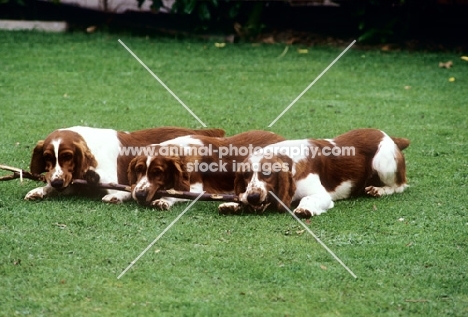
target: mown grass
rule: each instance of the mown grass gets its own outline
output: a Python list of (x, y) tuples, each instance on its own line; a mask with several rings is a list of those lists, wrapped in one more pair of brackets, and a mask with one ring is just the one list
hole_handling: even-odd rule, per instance
[[(116, 206), (76, 197), (64, 197), (38, 202), (23, 202), (24, 195), (38, 184), (15, 181), (0, 183), (0, 315), (130, 316), (141, 315), (176, 316), (373, 316), (378, 315), (463, 316), (468, 314), (467, 251), (467, 136), (468, 64), (452, 53), (364, 51), (352, 48), (270, 129), (288, 138), (331, 137), (354, 128), (377, 127), (393, 135), (411, 138), (411, 146), (405, 150), (410, 188), (405, 193), (379, 199), (363, 198), (341, 201), (328, 213), (312, 219), (308, 225), (359, 277), (355, 280), (287, 214), (246, 215), (237, 217), (218, 216), (215, 203), (197, 203), (119, 280), (118, 275), (187, 205), (182, 203), (170, 212), (155, 212), (132, 203)], [(308, 54), (299, 54), (294, 46), (281, 58), (284, 46), (237, 44), (218, 49), (213, 43), (105, 34), (49, 34), (0, 31), (0, 81), (1, 123), (0, 163), (28, 168), (31, 151), (37, 140), (57, 128), (76, 125), (132, 130), (154, 126), (175, 125), (196, 128), (201, 126), (128, 53), (116, 40), (121, 39), (210, 127), (223, 127), (229, 135), (251, 129), (265, 129), (276, 117), (342, 50), (336, 48), (310, 47)], [(449, 70), (437, 68), (438, 61), (454, 60), (455, 66)]]

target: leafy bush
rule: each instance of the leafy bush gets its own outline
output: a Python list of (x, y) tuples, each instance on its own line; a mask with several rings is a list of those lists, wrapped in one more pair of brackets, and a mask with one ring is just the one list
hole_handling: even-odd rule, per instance
[[(193, 19), (193, 23), (198, 31), (215, 30), (227, 30), (232, 31), (235, 23), (241, 23), (244, 32), (254, 34), (258, 33), (261, 29), (261, 15), (266, 2), (251, 2), (223, 0), (208, 0), (204, 1), (194, 0), (176, 0), (171, 9), (172, 13), (183, 15), (190, 15)], [(163, 6), (162, 0), (150, 0), (152, 3), (151, 8), (155, 10), (160, 10)], [(140, 7), (146, 0), (137, 0)]]

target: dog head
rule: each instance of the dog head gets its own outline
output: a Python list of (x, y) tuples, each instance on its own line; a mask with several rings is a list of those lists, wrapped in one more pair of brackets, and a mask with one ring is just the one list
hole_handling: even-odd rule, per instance
[(283, 205), (268, 193), (272, 192), (289, 208), (296, 189), (292, 174), (292, 161), (289, 157), (282, 155), (276, 155), (269, 157), (254, 154), (248, 158), (241, 164), (238, 165), (238, 169), (236, 173), (234, 188), (237, 195), (242, 203), (255, 212), (263, 212), (268, 206), (272, 204), (279, 210), (284, 210)]
[(132, 197), (140, 203), (148, 203), (153, 200), (155, 195), (158, 190), (174, 189), (180, 191), (190, 191), (190, 184), (189, 175), (185, 170), (185, 166), (180, 157), (176, 156), (140, 156), (133, 159), (130, 163), (128, 169), (128, 178), (132, 187)]
[(73, 179), (82, 178), (89, 169), (93, 169), (97, 166), (97, 162), (88, 147), (82, 136), (75, 132), (67, 130), (56, 130), (49, 135), (45, 140), (38, 141), (37, 145), (34, 148), (30, 164), (30, 171), (35, 174), (40, 174), (46, 171), (45, 178), (49, 185), (60, 191), (68, 187)]

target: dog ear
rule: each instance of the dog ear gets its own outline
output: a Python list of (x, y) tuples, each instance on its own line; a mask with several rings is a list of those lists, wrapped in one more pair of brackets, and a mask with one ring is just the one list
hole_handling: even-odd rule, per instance
[(75, 148), (75, 156), (74, 154), (75, 166), (73, 176), (75, 178), (83, 178), (85, 174), (89, 169), (91, 167), (95, 168), (97, 166), (97, 162), (94, 156), (84, 141), (74, 142)]
[(245, 181), (244, 178), (244, 173), (240, 171), (238, 171), (235, 173), (234, 186), (234, 191), (236, 195), (247, 192), (246, 191)]
[[(278, 188), (278, 193), (275, 193), (278, 197), (288, 208), (290, 207), (296, 190), (296, 186), (292, 174), (292, 161), (287, 158), (283, 158), (278, 160), (281, 165), (282, 169), (278, 172), (277, 183), (275, 188)], [(277, 206), (278, 210), (284, 210), (283, 205), (278, 202)]]
[(45, 161), (43, 155), (43, 146), (44, 142), (45, 141), (42, 140), (38, 141), (34, 149), (33, 148), (33, 152), (30, 163), (30, 169), (31, 173), (36, 174), (40, 174), (44, 172), (45, 172), (45, 165), (46, 167)]
[[(129, 183), (129, 185), (135, 185), (137, 182), (137, 174), (135, 170), (135, 167), (137, 162), (139, 158), (137, 157), (136, 157), (132, 159), (128, 166), (127, 171), (127, 175)], [(133, 192), (133, 188), (132, 186), (132, 190)]]
[(172, 157), (168, 159), (170, 160), (169, 161), (172, 166), (173, 188), (176, 190), (181, 191), (190, 191), (190, 176), (185, 167), (185, 165), (182, 160), (178, 157)]
[[(292, 173), (289, 171), (281, 171), (278, 173), (277, 184), (277, 188), (279, 189), (277, 195), (280, 200), (289, 208), (291, 205), (292, 199), (294, 195), (296, 188), (295, 184), (293, 180)], [(284, 210), (283, 205), (278, 202), (277, 206), (279, 210)]]

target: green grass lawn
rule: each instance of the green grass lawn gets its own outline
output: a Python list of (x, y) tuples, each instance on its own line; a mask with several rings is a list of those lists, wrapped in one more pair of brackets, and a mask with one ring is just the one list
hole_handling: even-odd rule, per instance
[[(0, 163), (27, 169), (34, 144), (56, 128), (81, 125), (129, 130), (168, 125), (196, 128), (202, 127), (118, 42), (119, 37), (210, 127), (222, 127), (230, 135), (251, 129), (271, 130), (288, 138), (329, 138), (354, 128), (376, 127), (392, 135), (409, 138), (412, 144), (405, 151), (410, 188), (402, 194), (379, 199), (363, 198), (340, 201), (328, 212), (306, 223), (359, 277), (355, 280), (288, 214), (269, 213), (265, 215), (218, 216), (216, 203), (197, 202), (120, 280), (116, 278), (189, 204), (176, 205), (171, 212), (151, 211), (132, 202), (116, 206), (78, 197), (63, 197), (37, 202), (23, 201), (24, 194), (38, 185), (31, 181), (0, 182), (0, 315), (67, 316), (398, 316), (468, 316), (468, 216), (467, 211), (468, 147), (468, 64), (455, 53), (387, 52), (351, 49), (271, 128), (266, 128), (343, 50), (338, 48), (314, 47), (301, 55), (293, 45), (282, 58), (283, 45), (229, 44), (219, 49), (212, 43), (106, 34), (55, 34), (0, 32)], [(455, 66), (450, 69), (440, 69), (437, 63), (453, 59)]]

